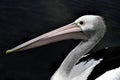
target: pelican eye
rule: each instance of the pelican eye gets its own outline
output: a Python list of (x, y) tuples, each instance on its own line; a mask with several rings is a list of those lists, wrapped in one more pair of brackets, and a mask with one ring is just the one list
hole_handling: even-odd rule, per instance
[(82, 21), (79, 22), (80, 25), (84, 25), (84, 22)]

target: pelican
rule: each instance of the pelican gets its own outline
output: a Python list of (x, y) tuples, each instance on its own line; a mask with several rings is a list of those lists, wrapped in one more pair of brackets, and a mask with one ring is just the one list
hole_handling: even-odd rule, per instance
[[(88, 78), (91, 73), (97, 65), (101, 63), (104, 59), (105, 58), (100, 58), (96, 60), (97, 59), (92, 58), (87, 60), (88, 61), (82, 61), (83, 57), (84, 58), (90, 55), (91, 54), (86, 54), (93, 49), (98, 42), (102, 39), (106, 31), (106, 27), (104, 22), (101, 16), (95, 15), (85, 15), (83, 16), (82, 16), (73, 22), (60, 28), (54, 30), (39, 36), (24, 43), (18, 46), (6, 51), (6, 54), (13, 52), (25, 50), (36, 47), (45, 45), (51, 43), (67, 39), (80, 39), (82, 40), (68, 55), (64, 60), (60, 66), (53, 75), (50, 80), (88, 80)], [(120, 80), (120, 67), (119, 67), (112, 70), (107, 71), (103, 74), (95, 79), (96, 80)], [(76, 63), (81, 60), (81, 62), (78, 64)]]

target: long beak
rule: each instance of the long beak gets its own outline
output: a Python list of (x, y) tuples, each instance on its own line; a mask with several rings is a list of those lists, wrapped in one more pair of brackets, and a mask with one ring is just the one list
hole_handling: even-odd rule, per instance
[(20, 45), (18, 45), (18, 46), (6, 51), (6, 54), (13, 52), (15, 52), (29, 49), (34, 48), (36, 47), (45, 45), (51, 43), (67, 39), (87, 39), (87, 37), (83, 32), (80, 26), (79, 27), (76, 23), (73, 23), (69, 24), (60, 28), (57, 29), (44, 34), (39, 36), (24, 43)]

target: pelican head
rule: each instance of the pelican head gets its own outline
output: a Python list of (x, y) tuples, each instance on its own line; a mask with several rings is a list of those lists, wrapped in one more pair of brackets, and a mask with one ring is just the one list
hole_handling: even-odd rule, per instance
[[(76, 24), (81, 28), (83, 32), (87, 35), (88, 39), (97, 33), (100, 33), (101, 35), (102, 30), (104, 34), (105, 29), (105, 25), (103, 21), (102, 17), (95, 15), (86, 15), (84, 16), (83, 16), (79, 18), (76, 20), (75, 21)], [(100, 36), (99, 34), (98, 37)]]
[(98, 38), (102, 37), (104, 35), (105, 29), (105, 25), (101, 16), (95, 15), (84, 15), (73, 22), (69, 24), (57, 29), (44, 34), (39, 36), (24, 43), (16, 47), (6, 51), (6, 53), (10, 53), (16, 51), (20, 51), (36, 47), (45, 45), (49, 43), (53, 43), (54, 42), (63, 40), (68, 39), (76, 39), (89, 40), (91, 37), (96, 36)]

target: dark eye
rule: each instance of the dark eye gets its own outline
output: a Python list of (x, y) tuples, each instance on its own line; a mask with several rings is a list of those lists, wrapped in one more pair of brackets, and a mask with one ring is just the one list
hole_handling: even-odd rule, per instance
[(85, 23), (82, 21), (80, 21), (79, 24), (82, 25)]

